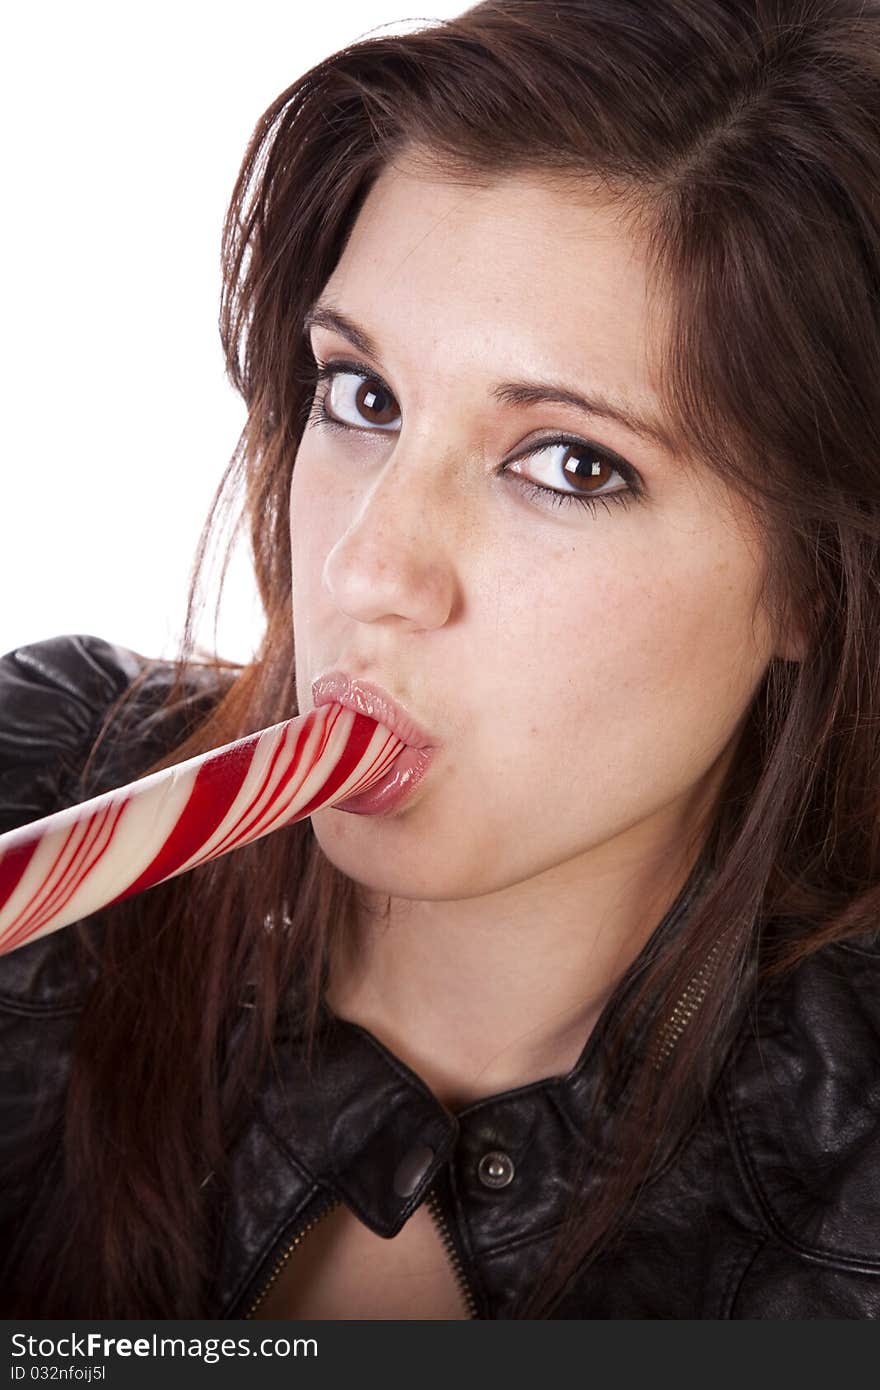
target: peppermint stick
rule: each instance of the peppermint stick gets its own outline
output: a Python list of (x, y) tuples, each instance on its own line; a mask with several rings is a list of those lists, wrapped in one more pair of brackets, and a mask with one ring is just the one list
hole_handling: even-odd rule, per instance
[(331, 702), (306, 713), (174, 765), (0, 835), (0, 955), (233, 850), (367, 789), (385, 775), (406, 744), (373, 719)]

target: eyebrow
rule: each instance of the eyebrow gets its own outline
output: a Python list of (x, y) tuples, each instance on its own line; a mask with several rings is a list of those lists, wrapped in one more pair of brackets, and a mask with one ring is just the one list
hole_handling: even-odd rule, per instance
[[(499, 382), (489, 393), (498, 403), (513, 405), (557, 403), (573, 406), (595, 416), (613, 421), (641, 439), (648, 441), (671, 453), (675, 452), (675, 445), (671, 435), (657, 417), (639, 413), (625, 401), (614, 401), (607, 395), (594, 389), (589, 395), (553, 383), (521, 381)], [(338, 333), (365, 355), (379, 361), (381, 354), (373, 338), (343, 313), (329, 305), (316, 301), (304, 315), (303, 332), (306, 337), (312, 328), (319, 327)]]

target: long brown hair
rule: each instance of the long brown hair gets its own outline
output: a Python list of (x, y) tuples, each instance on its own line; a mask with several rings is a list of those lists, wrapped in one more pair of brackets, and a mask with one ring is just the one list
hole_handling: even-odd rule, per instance
[[(232, 195), (224, 232), (221, 330), (230, 376), (248, 406), (247, 423), (215, 497), (198, 552), (172, 704), (198, 665), (193, 640), (198, 576), (219, 509), (240, 498), (267, 624), (256, 659), (233, 674), (217, 661), (217, 701), (156, 768), (296, 714), (288, 513), (291, 472), (315, 382), (301, 320), (334, 268), (365, 196), (381, 169), (407, 150), (429, 150), (454, 179), (482, 181), (527, 171), (612, 199), (649, 250), (653, 274), (672, 305), (659, 394), (687, 457), (714, 471), (748, 503), (767, 545), (765, 601), (779, 632), (799, 635), (802, 660), (773, 659), (744, 719), (705, 847), (714, 869), (680, 931), (647, 954), (628, 1009), (615, 1012), (603, 1056), (612, 1077), (636, 1008), (651, 1019), (644, 1056), (627, 1077), (608, 1180), (584, 1210), (576, 1199), (541, 1280), (523, 1293), (517, 1317), (548, 1317), (575, 1273), (614, 1239), (658, 1157), (686, 1133), (712, 1086), (757, 988), (825, 945), (873, 930), (880, 914), (880, 190), (880, 3), (862, 0), (485, 0), (452, 21), (355, 43), (318, 64), (280, 95), (258, 121)], [(7, 1316), (184, 1318), (205, 1315), (229, 1143), (246, 1116), (291, 981), (304, 981), (312, 1030), (329, 947), (353, 927), (357, 887), (324, 858), (307, 820), (69, 929), (98, 968), (79, 1021), (65, 1108), (22, 1155), (24, 1168), (45, 1173), (10, 1258), (17, 1295)], [(125, 701), (107, 723), (125, 743)], [(239, 1010), (241, 981), (250, 982), (255, 1009)], [(683, 995), (700, 1006), (675, 1012)]]

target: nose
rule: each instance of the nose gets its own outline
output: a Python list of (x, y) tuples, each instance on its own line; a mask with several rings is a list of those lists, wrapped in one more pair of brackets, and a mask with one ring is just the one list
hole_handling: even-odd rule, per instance
[(394, 455), (359, 506), (357, 514), (327, 556), (323, 571), (323, 584), (336, 606), (358, 622), (375, 622), (392, 617), (422, 629), (438, 628), (448, 622), (455, 606), (458, 583), (455, 563), (456, 507), (463, 503), (454, 490), (439, 485), (443, 465), (437, 463), (426, 469), (406, 460), (398, 444)]

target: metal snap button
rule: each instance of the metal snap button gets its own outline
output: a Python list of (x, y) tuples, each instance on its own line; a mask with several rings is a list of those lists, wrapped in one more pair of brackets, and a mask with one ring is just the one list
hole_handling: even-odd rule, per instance
[(396, 1195), (407, 1198), (416, 1188), (433, 1161), (435, 1151), (428, 1145), (418, 1145), (406, 1153), (398, 1165), (393, 1178), (393, 1187)]
[(495, 1189), (506, 1187), (513, 1179), (515, 1172), (515, 1167), (509, 1155), (500, 1151), (490, 1151), (484, 1155), (480, 1161), (477, 1169), (479, 1180), (485, 1187)]

